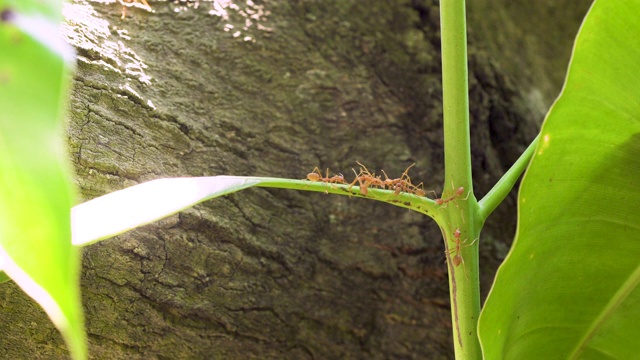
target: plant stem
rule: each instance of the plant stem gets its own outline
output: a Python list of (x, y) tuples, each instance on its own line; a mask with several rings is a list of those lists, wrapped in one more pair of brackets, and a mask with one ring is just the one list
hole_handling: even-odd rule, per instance
[(465, 0), (441, 0), (440, 8), (441, 15), (442, 71), (445, 156), (445, 177), (451, 179), (454, 174), (457, 181), (456, 186), (465, 186), (471, 189), (471, 173), (470, 150), (468, 89), (465, 12)]
[(479, 203), (479, 216), (483, 223), (487, 218), (504, 199), (509, 193), (528, 165), (530, 161), (538, 142), (539, 134), (531, 143), (519, 158), (486, 195)]
[[(478, 204), (473, 194), (470, 147), (469, 120), (465, 4), (464, 0), (440, 0), (442, 59), (444, 134), (445, 156), (445, 183), (442, 197), (455, 195), (457, 189), (464, 188), (460, 197), (442, 207), (446, 215), (446, 220), (440, 224), (445, 243), (448, 264), (455, 354), (457, 359), (481, 359), (482, 355), (477, 335), (477, 322), (480, 311), (480, 295), (478, 269), (478, 239), (482, 223), (478, 216)], [(456, 264), (455, 257), (462, 260)]]

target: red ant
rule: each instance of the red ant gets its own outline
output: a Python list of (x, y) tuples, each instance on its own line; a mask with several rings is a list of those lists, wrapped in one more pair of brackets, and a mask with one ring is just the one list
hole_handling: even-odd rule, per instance
[(390, 179), (387, 175), (382, 169), (382, 171), (386, 178), (383, 183), (390, 188), (392, 184), (393, 185), (398, 182), (405, 182), (411, 184), (411, 180), (408, 174), (409, 169), (416, 165), (415, 164), (415, 162), (405, 169), (400, 178), (394, 179)]
[[(323, 177), (321, 172), (319, 168), (315, 167), (311, 173), (307, 174), (307, 180), (314, 182), (318, 182), (319, 181), (324, 182), (328, 185), (330, 183), (336, 184), (338, 183), (347, 185), (348, 184), (345, 180), (343, 174), (334, 175), (333, 177), (329, 177), (329, 170), (327, 167), (326, 177)], [(325, 190), (325, 193), (328, 194), (328, 190)]]
[[(451, 196), (445, 199), (441, 198), (435, 199), (436, 204), (440, 205), (444, 205), (454, 200), (464, 194), (464, 187), (460, 187), (456, 189), (455, 188), (454, 194)], [(469, 191), (466, 197), (461, 200), (466, 200), (469, 198), (471, 191)], [(452, 186), (454, 189), (453, 183), (452, 181)]]
[[(391, 189), (395, 190), (394, 194), (398, 195), (402, 192), (410, 193), (420, 197), (426, 196), (426, 192), (423, 187), (423, 182), (417, 185), (413, 185), (410, 178), (408, 175), (408, 170), (416, 164), (414, 163), (403, 172), (400, 178), (390, 179), (383, 169), (382, 172), (385, 176), (384, 185)], [(435, 191), (434, 194), (435, 197)]]
[(381, 180), (380, 176), (376, 176), (369, 171), (364, 165), (356, 161), (360, 167), (360, 172), (358, 173), (353, 169), (352, 169), (356, 177), (350, 185), (349, 190), (357, 181), (360, 186), (360, 193), (366, 196), (368, 193), (369, 186), (375, 186), (388, 189), (393, 190), (395, 195), (398, 195), (402, 192), (413, 194), (419, 196), (425, 196), (426, 192), (423, 188), (423, 183), (418, 184), (417, 186), (412, 184), (408, 172), (415, 164), (415, 163), (406, 168), (400, 178), (392, 179), (382, 170), (386, 180)]
[[(455, 256), (452, 257), (452, 262), (457, 268), (461, 263), (464, 264), (464, 260), (461, 253), (461, 247), (470, 247), (479, 239), (475, 239), (475, 240), (469, 244), (464, 244), (467, 239), (460, 241), (461, 233), (457, 227), (453, 234), (454, 237), (455, 247), (454, 249), (449, 249), (445, 252), (450, 255), (455, 252)], [(466, 268), (465, 270), (465, 277), (466, 275)]]
[(365, 196), (368, 194), (368, 189), (371, 185), (380, 187), (384, 188), (385, 186), (384, 182), (380, 178), (380, 177), (370, 173), (366, 167), (362, 164), (357, 161), (356, 162), (360, 167), (360, 174), (356, 173), (355, 169), (352, 169), (356, 177), (353, 182), (349, 186), (349, 191), (354, 184), (355, 186), (356, 180), (360, 186), (360, 193)]
[(403, 172), (400, 178), (390, 179), (383, 169), (382, 172), (386, 178), (383, 182), (383, 185), (390, 189), (393, 189), (395, 195), (399, 195), (403, 191), (409, 193), (415, 193), (418, 188), (411, 183), (411, 180), (408, 174), (409, 169), (415, 165), (415, 163), (413, 163)]

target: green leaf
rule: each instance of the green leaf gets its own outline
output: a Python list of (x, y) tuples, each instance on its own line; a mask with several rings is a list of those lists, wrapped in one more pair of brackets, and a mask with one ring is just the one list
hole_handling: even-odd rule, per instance
[(226, 176), (214, 177), (176, 178), (157, 179), (104, 195), (76, 206), (72, 210), (73, 244), (77, 246), (85, 246), (116, 235), (142, 225), (147, 224), (183, 210), (205, 200), (231, 193), (257, 184), (259, 180), (255, 178), (250, 178)]
[(86, 359), (86, 345), (79, 289), (79, 251), (71, 246), (70, 209), (74, 199), (67, 153), (63, 141), (63, 125), (61, 121), (68, 95), (69, 71), (69, 60), (73, 53), (72, 49), (62, 41), (58, 29), (62, 1), (0, 1), (0, 258), (3, 270), (30, 296), (40, 304), (62, 334), (74, 359)]
[(640, 332), (640, 272), (640, 59), (640, 0), (597, 0), (587, 16), (577, 38), (565, 86), (561, 95), (552, 108), (542, 129), (541, 138), (520, 190), (518, 231), (512, 250), (499, 270), (479, 322), (479, 334), (485, 359), (605, 359), (631, 359), (640, 355), (640, 343), (637, 336)]

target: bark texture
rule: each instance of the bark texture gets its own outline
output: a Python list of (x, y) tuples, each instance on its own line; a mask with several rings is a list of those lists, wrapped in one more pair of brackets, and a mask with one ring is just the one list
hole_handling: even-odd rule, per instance
[[(122, 20), (118, 3), (77, 1), (66, 7), (67, 33), (79, 56), (69, 117), (69, 143), (82, 199), (88, 199), (147, 180), (169, 176), (246, 175), (303, 178), (316, 166), (349, 175), (356, 160), (397, 177), (410, 163), (417, 162), (409, 175), (439, 193), (443, 190), (439, 17), (436, 0), (298, 1), (195, 2), (151, 2), (153, 13), (132, 7)], [(159, 222), (85, 248), (83, 259), (82, 288), (92, 359), (448, 359), (453, 358), (446, 269), (440, 232), (434, 223), (419, 214), (377, 202), (281, 190), (252, 189), (213, 200)], [(535, 136), (548, 105), (560, 88), (571, 42), (590, 1), (531, 1), (531, 9), (563, 9), (564, 19), (493, 1), (469, 4), (470, 104), (475, 187), (480, 199)], [(41, 310), (11, 282), (0, 286), (0, 351), (8, 358), (60, 359), (68, 356), (60, 337)], [(515, 197), (510, 197), (482, 232), (482, 291), (488, 291), (495, 269), (506, 253), (515, 227)], [(551, 37), (530, 28), (547, 30), (559, 35)], [(551, 49), (561, 50), (549, 61)]]

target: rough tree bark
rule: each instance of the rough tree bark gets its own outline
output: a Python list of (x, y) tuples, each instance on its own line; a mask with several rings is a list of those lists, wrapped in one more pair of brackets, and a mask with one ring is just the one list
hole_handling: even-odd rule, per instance
[[(316, 166), (349, 175), (356, 160), (396, 176), (415, 161), (410, 177), (441, 193), (443, 170), (438, 6), (436, 0), (298, 1), (186, 2), (151, 2), (154, 13), (129, 8), (123, 20), (118, 3), (76, 1), (67, 7), (68, 36), (78, 51), (79, 59), (69, 117), (69, 142), (82, 200), (159, 177), (229, 174), (302, 178)], [(92, 359), (450, 359), (452, 350), (446, 269), (440, 232), (431, 220), (403, 209), (359, 199), (280, 190), (252, 189), (208, 202), (167, 219), (84, 249), (82, 287)], [(470, 91), (475, 187), (481, 197), (534, 137), (545, 112), (560, 88), (573, 36), (590, 1), (566, 1), (536, 1), (520, 7), (509, 6), (510, 1), (469, 1)], [(68, 357), (61, 339), (42, 311), (11, 282), (0, 286), (0, 353), (9, 358), (59, 359)], [(513, 195), (488, 224), (481, 243), (483, 292), (488, 291), (495, 269), (506, 253), (516, 223)], [(553, 54), (536, 52), (540, 48), (558, 50)]]

